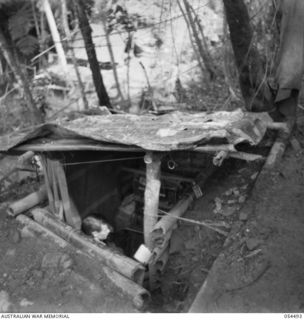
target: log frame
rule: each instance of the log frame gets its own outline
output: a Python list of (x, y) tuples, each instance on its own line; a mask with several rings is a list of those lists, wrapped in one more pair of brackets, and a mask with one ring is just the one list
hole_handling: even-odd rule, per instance
[[(109, 279), (115, 285), (119, 288), (132, 299), (133, 304), (137, 309), (141, 310), (145, 308), (148, 303), (150, 299), (150, 293), (139, 284), (133, 281), (110, 268), (102, 264), (101, 267)], [(76, 251), (76, 248), (69, 242), (60, 237), (51, 231), (25, 215), (21, 214), (16, 218), (29, 232), (33, 234), (51, 241), (54, 241), (59, 247), (67, 249), (72, 251)], [(91, 257), (87, 252), (83, 251), (81, 253), (86, 257)]]
[(39, 208), (30, 211), (36, 222), (48, 229), (52, 232), (70, 243), (78, 249), (87, 253), (94, 258), (96, 258), (104, 265), (120, 273), (124, 276), (137, 283), (142, 284), (144, 273), (144, 267), (139, 263), (134, 260), (116, 252), (109, 248), (110, 247), (100, 245), (95, 242), (90, 237), (80, 233), (77, 229), (73, 228), (59, 220), (45, 209)]
[(47, 199), (47, 193), (45, 185), (42, 185), (38, 190), (30, 194), (25, 197), (14, 202), (10, 204), (7, 210), (7, 214), (12, 217), (16, 217), (20, 214), (30, 209), (31, 209), (41, 203)]

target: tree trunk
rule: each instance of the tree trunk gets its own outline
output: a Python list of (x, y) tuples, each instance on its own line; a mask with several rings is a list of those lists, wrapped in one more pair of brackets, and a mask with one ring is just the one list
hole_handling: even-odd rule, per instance
[(230, 32), (230, 37), (234, 53), (235, 60), (239, 75), (239, 81), (242, 94), (245, 101), (246, 109), (252, 111), (262, 111), (269, 110), (273, 104), (271, 92), (266, 82), (266, 74), (264, 73), (262, 63), (258, 52), (253, 43), (253, 32), (251, 27), (249, 14), (246, 6), (243, 0), (223, 0), (228, 24)]
[(200, 33), (202, 41), (202, 43), (205, 55), (206, 62), (208, 63), (209, 67), (214, 74), (216, 74), (216, 67), (213, 62), (212, 57), (209, 50), (208, 45), (203, 28), (200, 20), (198, 15), (188, 1), (188, 3), (189, 5), (194, 17), (194, 21), (196, 24)]
[(111, 43), (109, 33), (107, 29), (106, 21), (106, 17), (103, 17), (102, 20), (106, 37), (107, 45), (109, 53), (111, 60), (113, 70), (113, 74), (116, 85), (118, 95), (123, 102), (125, 100), (121, 90), (116, 66), (115, 61), (114, 54)]
[(184, 4), (192, 31), (193, 35), (195, 40), (201, 57), (204, 62), (206, 68), (209, 74), (210, 78), (210, 80), (214, 80), (215, 76), (216, 76), (214, 71), (211, 65), (210, 64), (207, 56), (201, 41), (199, 37), (197, 28), (196, 27), (195, 22), (192, 15), (191, 8), (191, 7), (187, 0), (183, 0)]
[(67, 73), (67, 63), (65, 55), (61, 41), (59, 33), (57, 28), (55, 19), (48, 0), (43, 0), (43, 9), (46, 15), (48, 23), (51, 33), (55, 46), (58, 57), (59, 62), (65, 74)]
[(47, 35), (45, 27), (45, 14), (41, 9), (40, 14), (40, 34), (39, 43), (40, 49), (39, 64), (41, 69), (46, 67), (47, 63), (47, 57), (43, 54), (48, 47), (46, 44), (46, 39)]
[(204, 76), (205, 72), (205, 70), (202, 63), (200, 55), (197, 48), (196, 47), (192, 39), (192, 36), (190, 23), (188, 20), (188, 18), (179, 0), (177, 0), (177, 3), (182, 14), (186, 23), (188, 32), (189, 34), (190, 42), (192, 46), (193, 50), (199, 65), (202, 73), (202, 76)]
[[(84, 87), (78, 67), (77, 63), (73, 46), (70, 47), (71, 53), (71, 55), (74, 67), (78, 82), (78, 84), (80, 91), (85, 111), (89, 109), (89, 105), (85, 94), (85, 90)], [(66, 38), (69, 46), (71, 45), (71, 41), (72, 39), (71, 34), (68, 23), (67, 12), (67, 7), (66, 0), (61, 0), (62, 16), (62, 18), (63, 26)]]
[(13, 72), (15, 77), (17, 81), (24, 91), (24, 97), (26, 102), (26, 106), (28, 110), (31, 114), (31, 123), (36, 124), (43, 122), (42, 116), (35, 104), (27, 79), (26, 75), (22, 68), (17, 59), (15, 59), (13, 54), (10, 49), (10, 47), (4, 34), (0, 31), (0, 50), (7, 63)]
[(86, 12), (85, 2), (82, 0), (73, 0), (76, 7), (77, 15), (79, 23), (79, 27), (81, 31), (85, 46), (92, 74), (93, 80), (99, 101), (100, 106), (104, 106), (111, 107), (110, 100), (103, 82), (102, 76), (100, 72), (99, 64), (97, 58), (95, 49), (91, 34), (92, 30), (90, 26)]

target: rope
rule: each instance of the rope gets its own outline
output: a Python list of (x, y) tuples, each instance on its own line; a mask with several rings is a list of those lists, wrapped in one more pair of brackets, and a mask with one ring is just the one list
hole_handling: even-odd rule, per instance
[[(181, 221), (186, 222), (193, 224), (199, 225), (213, 230), (225, 236), (228, 236), (228, 232), (224, 231), (220, 229), (215, 225), (218, 225), (219, 227), (219, 224), (213, 223), (204, 222), (186, 218), (180, 217), (175, 216), (165, 211), (159, 209), (159, 212), (165, 215)], [(159, 217), (164, 217), (161, 215), (156, 215)], [(226, 225), (222, 225), (227, 228), (228, 226)], [(151, 216), (153, 215), (149, 215), (147, 216)]]

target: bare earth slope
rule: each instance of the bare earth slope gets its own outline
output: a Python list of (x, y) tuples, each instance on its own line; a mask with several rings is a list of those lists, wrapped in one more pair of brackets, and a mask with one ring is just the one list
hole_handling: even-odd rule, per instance
[[(280, 164), (273, 172), (260, 175), (251, 197), (242, 210), (245, 217), (249, 212), (249, 218), (247, 222), (237, 227), (226, 242), (225, 250), (218, 257), (205, 283), (189, 311), (192, 312), (304, 312), (304, 275), (303, 271), (304, 259), (304, 156), (303, 148), (297, 151), (289, 148)], [(298, 120), (298, 130), (297, 137), (303, 146), (303, 117)]]

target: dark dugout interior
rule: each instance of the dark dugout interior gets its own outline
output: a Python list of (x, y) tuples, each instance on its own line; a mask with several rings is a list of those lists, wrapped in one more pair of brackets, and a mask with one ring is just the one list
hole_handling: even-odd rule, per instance
[[(146, 166), (144, 160), (145, 152), (115, 152), (76, 151), (72, 152), (52, 152), (47, 156), (53, 159), (60, 160), (64, 167), (70, 196), (76, 207), (82, 220), (89, 216), (95, 217), (101, 221), (110, 225), (113, 231), (105, 241), (110, 246), (116, 248), (126, 255), (132, 257), (140, 245), (144, 243), (143, 228), (144, 195), (146, 175)], [(161, 186), (159, 207), (161, 211), (168, 212), (186, 192), (190, 192), (195, 184), (196, 177), (204, 171), (208, 175), (212, 166), (212, 159), (209, 155), (188, 151), (166, 153), (162, 159), (161, 174)], [(84, 233), (88, 232), (83, 228)], [(164, 213), (160, 213), (159, 218)]]

